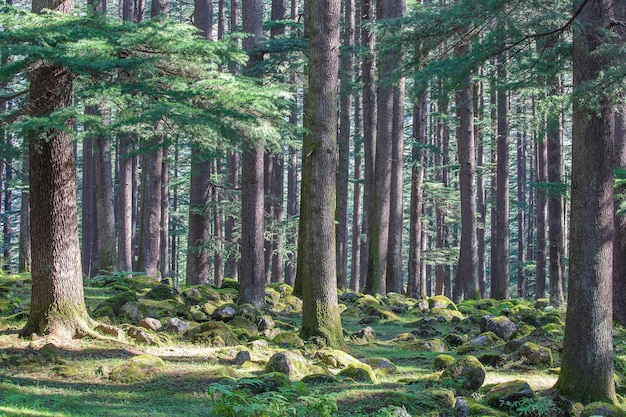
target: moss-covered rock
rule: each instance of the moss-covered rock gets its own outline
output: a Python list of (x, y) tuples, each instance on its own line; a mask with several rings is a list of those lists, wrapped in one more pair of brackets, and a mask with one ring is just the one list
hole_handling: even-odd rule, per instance
[(226, 277), (222, 279), (222, 284), (221, 288), (224, 289), (233, 289), (238, 291), (239, 289), (239, 282), (231, 278)]
[(526, 357), (529, 364), (534, 365), (541, 365), (552, 366), (552, 354), (550, 349), (546, 347), (540, 346), (532, 342), (526, 342), (519, 348), (518, 353), (522, 356)]
[(475, 338), (465, 343), (459, 347), (458, 352), (460, 354), (464, 354), (477, 351), (483, 349), (490, 348), (498, 344), (502, 343), (498, 336), (491, 332), (486, 332), (481, 334)]
[(162, 359), (156, 356), (144, 354), (133, 357), (122, 364), (114, 368), (108, 378), (115, 382), (124, 383), (134, 383), (144, 381), (152, 378), (157, 375), (159, 371), (165, 367), (165, 364)]
[(455, 309), (445, 308), (432, 308), (428, 311), (430, 315), (438, 319), (443, 319), (447, 322), (458, 320), (460, 321), (464, 320), (463, 314), (459, 311)]
[(250, 336), (254, 336), (258, 335), (258, 327), (255, 323), (248, 319), (240, 316), (237, 316), (232, 320), (228, 322), (228, 326), (236, 332), (238, 330), (245, 330)]
[(456, 304), (451, 300), (443, 295), (436, 295), (428, 298), (428, 305), (430, 310), (435, 309), (447, 309), (458, 310)]
[(240, 343), (238, 339), (225, 323), (218, 321), (209, 321), (189, 329), (185, 334), (186, 337), (193, 342), (203, 343), (215, 346), (225, 345), (226, 346), (235, 346)]
[(280, 347), (285, 348), (296, 348), (298, 349), (304, 347), (304, 341), (296, 334), (293, 332), (285, 331), (276, 335), (272, 340), (272, 342)]
[(605, 403), (601, 402), (595, 402), (585, 406), (582, 411), (581, 416), (582, 417), (602, 416), (603, 417), (626, 417), (626, 412), (620, 408), (612, 404)]
[(509, 340), (513, 335), (517, 329), (516, 324), (512, 320), (505, 316), (490, 317), (488, 316), (481, 319), (481, 332), (492, 332), (500, 338), (505, 340)]
[(180, 293), (180, 289), (176, 287), (164, 284), (157, 285), (146, 293), (146, 298), (153, 300), (161, 301), (169, 299), (176, 299)]
[(445, 344), (442, 340), (438, 338), (427, 340), (417, 340), (413, 342), (402, 345), (403, 348), (417, 351), (434, 352), (446, 352), (447, 348)]
[(498, 408), (502, 408), (504, 403), (510, 403), (521, 400), (523, 398), (530, 398), (535, 395), (531, 387), (527, 382), (519, 380), (516, 380), (498, 384), (489, 390), (485, 397), (485, 400), (488, 405)]
[(373, 369), (386, 374), (389, 373), (396, 373), (397, 369), (396, 365), (388, 359), (381, 357), (369, 357), (361, 359), (361, 363), (362, 362), (368, 365)]
[(314, 385), (323, 385), (336, 383), (339, 381), (334, 375), (330, 374), (321, 373), (319, 374), (312, 374), (304, 376), (300, 381), (307, 384)]
[(367, 326), (352, 334), (350, 338), (357, 343), (362, 344), (373, 343), (376, 339), (376, 331), (371, 327)]
[(358, 361), (349, 365), (340, 371), (337, 375), (340, 379), (344, 378), (348, 378), (352, 379), (356, 381), (365, 382), (376, 384), (378, 383), (377, 379), (371, 367), (364, 363)]
[(479, 389), (484, 382), (486, 374), (485, 368), (475, 356), (467, 355), (460, 358), (445, 368), (440, 378), (442, 380), (449, 380), (457, 392), (462, 394), (467, 393), (471, 393)]
[(380, 306), (381, 302), (376, 298), (369, 294), (364, 294), (363, 296), (359, 298), (354, 302), (355, 306), (356, 306), (362, 309), (367, 309), (365, 308), (371, 307)]
[(482, 364), (486, 366), (497, 367), (501, 367), (506, 363), (507, 357), (506, 355), (496, 351), (490, 351), (479, 354), (477, 357)]
[(329, 367), (333, 368), (342, 369), (348, 366), (353, 363), (358, 362), (356, 358), (341, 350), (329, 348), (324, 348), (316, 351), (314, 355), (317, 360)]
[(111, 312), (115, 315), (119, 314), (120, 310), (125, 303), (130, 302), (134, 302), (138, 300), (137, 296), (134, 292), (128, 291), (124, 291), (105, 300), (98, 305), (94, 311), (93, 314), (94, 317), (98, 317), (109, 316)]
[(78, 371), (74, 366), (61, 364), (62, 365), (57, 365), (54, 369), (57, 375), (58, 375), (63, 378), (68, 378), (66, 379), (74, 378), (78, 375)]
[(286, 375), (291, 379), (300, 379), (307, 374), (311, 373), (309, 364), (299, 351), (296, 350), (292, 351), (285, 351), (276, 353), (271, 356), (266, 366), (266, 372), (278, 372)]
[(525, 337), (530, 335), (535, 331), (536, 327), (526, 324), (518, 325), (518, 326), (516, 330), (512, 336), (512, 339), (516, 339)]
[(436, 356), (433, 360), (433, 368), (436, 370), (443, 370), (447, 367), (453, 363), (454, 363), (455, 359), (453, 356), (446, 354), (441, 354)]

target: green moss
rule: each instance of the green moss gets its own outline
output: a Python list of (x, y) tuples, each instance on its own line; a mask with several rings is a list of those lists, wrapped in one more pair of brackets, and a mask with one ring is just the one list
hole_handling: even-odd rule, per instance
[(438, 370), (442, 370), (453, 363), (456, 359), (452, 356), (447, 354), (442, 354), (437, 356), (436, 356), (433, 361), (433, 365), (434, 369)]
[(360, 362), (356, 362), (349, 365), (345, 368), (340, 371), (337, 375), (340, 378), (350, 378), (356, 381), (372, 383), (377, 385), (378, 381), (372, 369), (369, 365)]
[(436, 295), (428, 298), (429, 309), (445, 309), (458, 310), (456, 304), (451, 300), (443, 295)]

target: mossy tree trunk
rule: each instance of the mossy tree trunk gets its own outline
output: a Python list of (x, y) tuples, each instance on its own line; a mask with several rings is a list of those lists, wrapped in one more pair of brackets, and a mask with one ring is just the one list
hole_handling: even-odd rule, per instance
[[(45, 127), (28, 132), (30, 155), (30, 177), (32, 260), (32, 286), (31, 309), (27, 323), (21, 332), (22, 337), (34, 334), (49, 334), (62, 339), (70, 338), (89, 330), (90, 320), (85, 307), (82, 277), (76, 197), (76, 178), (72, 136), (69, 132), (71, 121), (67, 120), (67, 130), (59, 130)], [(72, 75), (65, 68), (43, 64), (31, 71), (30, 100), (30, 117), (43, 117), (70, 104), (72, 89)], [(32, 6), (33, 12), (40, 13), (44, 8), (63, 13), (72, 13), (73, 1), (44, 1), (34, 0)]]
[(301, 333), (304, 338), (321, 337), (328, 346), (338, 347), (344, 345), (336, 287), (335, 193), (337, 158), (336, 150), (338, 63), (339, 41), (340, 0), (310, 0), (308, 4), (310, 16), (308, 21), (310, 37), (309, 68), (308, 81), (309, 89), (304, 108), (304, 126), (307, 130), (304, 136), (301, 201), (298, 250), (297, 281), (302, 282), (303, 298), (303, 320)]
[[(609, 94), (592, 88), (598, 78), (611, 63), (609, 57), (602, 54), (601, 49), (610, 41), (608, 35), (613, 17), (612, 0), (591, 0), (577, 5), (583, 4), (574, 30), (573, 51), (573, 83), (575, 91), (573, 107), (572, 146), (572, 187), (570, 248), (571, 252), (567, 311), (561, 370), (555, 387), (560, 394), (584, 403), (597, 401), (616, 402), (613, 365), (612, 312), (612, 271), (614, 214), (613, 210), (614, 126), (615, 119)], [(594, 103), (593, 108), (588, 107), (590, 102)], [(578, 95), (582, 89), (586, 94)], [(592, 101), (588, 94), (594, 94)]]

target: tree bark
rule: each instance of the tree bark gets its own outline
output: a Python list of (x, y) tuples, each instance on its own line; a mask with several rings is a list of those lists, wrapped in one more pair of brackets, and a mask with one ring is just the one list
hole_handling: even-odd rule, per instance
[(526, 240), (527, 236), (526, 231), (526, 184), (527, 180), (526, 161), (526, 144), (525, 133), (521, 132), (517, 132), (517, 198), (518, 202), (517, 217), (518, 234), (517, 238), (518, 242), (517, 253), (517, 297), (524, 298), (526, 294), (526, 270), (525, 266), (526, 260)]
[(23, 172), (22, 183), (24, 186), (21, 192), (20, 221), (19, 242), (19, 252), (18, 271), (21, 273), (31, 273), (31, 254), (30, 221), (30, 191), (28, 186), (29, 180), (29, 167), (30, 163), (29, 150), (25, 146), (23, 150), (22, 167)]
[(556, 387), (560, 394), (584, 403), (596, 401), (617, 403), (613, 367), (612, 307), (612, 271), (614, 216), (613, 208), (614, 130), (615, 118), (609, 93), (588, 88), (611, 63), (611, 59), (599, 50), (611, 41), (607, 35), (614, 19), (611, 0), (591, 0), (581, 9), (573, 36), (573, 83), (575, 92), (583, 87), (588, 94), (596, 94), (594, 108), (588, 108), (588, 98), (574, 97), (572, 121), (572, 193), (571, 200), (570, 273), (567, 310), (561, 369)]
[(338, 63), (339, 48), (340, 0), (312, 0), (307, 4), (310, 8), (309, 28), (310, 40), (308, 84), (309, 88), (304, 109), (306, 132), (304, 136), (301, 206), (298, 249), (299, 257), (297, 273), (303, 285), (303, 315), (301, 335), (305, 339), (317, 337), (330, 347), (344, 347), (343, 334), (337, 296), (336, 246), (335, 237), (335, 195), (337, 158), (336, 154)]
[[(476, 230), (476, 161), (473, 118), (473, 101), (472, 78), (469, 74), (463, 82), (463, 89), (456, 91), (456, 109), (459, 122), (457, 139), (458, 143), (458, 160), (460, 165), (459, 180), (459, 185), (461, 201), (461, 235), (459, 260), (455, 285), (460, 286), (461, 291), (456, 291), (457, 295), (470, 299), (477, 299), (481, 297), (479, 284), (478, 267), (478, 246)], [(467, 44), (459, 47), (457, 53), (462, 56), (468, 49)]]
[(154, 277), (159, 277), (159, 272), (158, 265), (160, 258), (160, 238), (161, 216), (161, 174), (163, 154), (161, 145), (156, 145), (157, 149), (147, 151), (143, 154), (142, 163), (141, 200), (137, 269), (149, 276)]
[(353, 97), (352, 90), (352, 84), (354, 44), (354, 34), (355, 16), (353, 0), (347, 0), (343, 1), (344, 8), (344, 27), (342, 35), (342, 49), (340, 55), (340, 103), (338, 145), (337, 192), (336, 215), (335, 213), (337, 250), (336, 256), (337, 272), (337, 286), (341, 289), (347, 288), (348, 284), (348, 206), (350, 151), (350, 143), (352, 118), (351, 114)]
[(363, 210), (364, 214), (361, 233), (364, 237), (360, 251), (361, 257), (361, 268), (360, 287), (364, 288), (368, 271), (369, 231), (372, 208), (372, 193), (374, 189), (374, 173), (376, 146), (376, 90), (374, 81), (376, 68), (374, 56), (375, 35), (370, 27), (375, 21), (375, 10), (372, 0), (361, 0), (361, 47), (364, 51), (362, 58), (361, 71), (362, 71), (363, 125), (364, 172), (365, 176), (363, 202)]
[(509, 103), (508, 92), (504, 86), (507, 78), (505, 63), (501, 63), (498, 73), (497, 108), (497, 135), (496, 198), (496, 223), (498, 231), (492, 255), (494, 258), (491, 285), (491, 297), (500, 300), (509, 298), (509, 179), (509, 152), (508, 148), (509, 142), (508, 119)]
[[(561, 109), (557, 107), (549, 117), (547, 123), (547, 179), (550, 185), (548, 196), (549, 254), (549, 270), (550, 304), (556, 307), (560, 307), (565, 303), (563, 286), (564, 256), (563, 214), (564, 206), (563, 191), (565, 187), (564, 181), (562, 144), (563, 132), (563, 123), (561, 115)], [(558, 77), (549, 81), (553, 88), (551, 94), (555, 96), (561, 94), (561, 82)]]
[[(213, 203), (213, 239), (215, 243), (214, 266), (214, 278), (213, 282), (216, 287), (221, 287), (224, 276), (223, 236), (222, 225), (222, 212), (219, 187), (212, 187)], [(213, 169), (216, 178), (220, 175), (221, 165), (219, 157), (215, 157), (213, 163)]]
[[(30, 146), (30, 171), (32, 258), (32, 283), (31, 308), (26, 325), (20, 333), (25, 337), (34, 333), (52, 335), (62, 339), (71, 338), (88, 330), (91, 322), (85, 307), (81, 266), (76, 197), (76, 177), (72, 137), (69, 133), (72, 122), (68, 119), (66, 129), (61, 130), (46, 128), (34, 129), (27, 133)], [(29, 116), (42, 117), (71, 104), (72, 76), (65, 68), (43, 64), (31, 71)], [(45, 8), (68, 14), (72, 13), (73, 1), (56, 2), (35, 0), (32, 5), (32, 12), (39, 13)]]
[(536, 174), (538, 186), (536, 190), (536, 216), (537, 220), (536, 235), (536, 273), (535, 294), (536, 298), (544, 298), (546, 294), (546, 266), (547, 262), (546, 245), (547, 233), (546, 229), (547, 223), (547, 195), (545, 186), (547, 182), (547, 149), (545, 137), (541, 137), (536, 144)]
[[(263, 252), (265, 223), (264, 218), (264, 191), (263, 187), (264, 171), (264, 153), (262, 144), (247, 143), (244, 141), (242, 164), (245, 168), (242, 172), (242, 220), (241, 229), (242, 239), (241, 256), (242, 260), (239, 293), (239, 303), (249, 303), (258, 308), (264, 308), (265, 261)], [(252, 34), (243, 41), (244, 49), (248, 51), (250, 58), (245, 71), (248, 71), (263, 60), (262, 52), (257, 49), (263, 35), (263, 0), (242, 0), (242, 22), (243, 32)]]
[[(99, 134), (94, 139), (95, 202), (98, 245), (98, 265), (99, 273), (110, 272), (116, 269), (117, 265), (117, 253), (115, 229), (114, 200), (114, 191), (113, 182), (111, 138)], [(95, 109), (95, 112), (103, 116), (101, 110)]]
[[(94, 139), (90, 138), (86, 138), (83, 142), (83, 167), (82, 190), (82, 206), (81, 210), (82, 224), (82, 240), (81, 244), (82, 266), (82, 274), (88, 277), (92, 276), (92, 269), (95, 265), (97, 257), (97, 233), (96, 210), (95, 181), (95, 176), (93, 146)], [(88, 113), (93, 111), (93, 107), (87, 107), (85, 111)]]

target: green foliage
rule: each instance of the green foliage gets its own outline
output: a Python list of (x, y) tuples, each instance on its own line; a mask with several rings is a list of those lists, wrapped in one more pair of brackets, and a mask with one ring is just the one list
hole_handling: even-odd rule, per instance
[(517, 415), (523, 417), (549, 417), (557, 414), (558, 408), (552, 400), (551, 398), (542, 396), (536, 396), (532, 397), (525, 397), (519, 400), (513, 401), (503, 401), (501, 405), (505, 408), (509, 409)]
[(280, 417), (287, 416), (310, 417), (333, 417), (337, 411), (337, 404), (327, 395), (305, 395), (307, 387), (303, 384), (295, 383), (285, 387), (281, 387), (276, 391), (269, 391), (251, 396), (249, 390), (234, 389), (229, 385), (215, 383), (210, 385), (208, 391), (211, 402), (208, 415), (219, 416), (256, 417)]
[[(0, 46), (8, 60), (0, 69), (0, 81), (8, 86), (0, 91), (0, 97), (18, 98), (27, 93), (28, 72), (41, 65), (64, 67), (74, 76), (75, 105), (37, 118), (27, 116), (23, 105), (4, 115), (0, 122), (13, 121), (12, 128), (23, 132), (35, 129), (72, 129), (65, 121), (72, 119), (85, 124), (90, 132), (129, 135), (150, 140), (156, 136), (155, 127), (189, 137), (210, 149), (234, 146), (244, 137), (249, 141), (278, 142), (285, 127), (284, 118), (288, 110), (289, 96), (283, 90), (243, 76), (235, 76), (222, 70), (230, 64), (242, 64), (247, 56), (232, 39), (216, 42), (208, 42), (199, 36), (195, 27), (166, 20), (152, 20), (136, 24), (114, 20), (108, 21), (103, 17), (89, 13), (72, 16), (51, 13), (36, 15), (5, 6), (0, 11)], [(83, 106), (97, 104), (110, 110), (111, 117), (84, 115)], [(152, 146), (149, 140), (143, 146)]]

